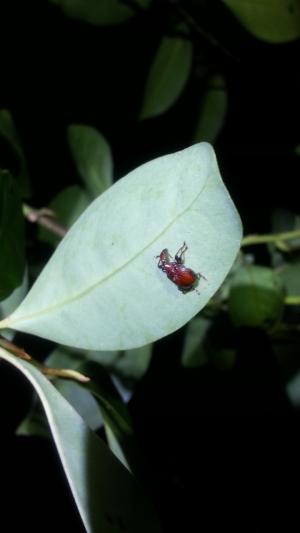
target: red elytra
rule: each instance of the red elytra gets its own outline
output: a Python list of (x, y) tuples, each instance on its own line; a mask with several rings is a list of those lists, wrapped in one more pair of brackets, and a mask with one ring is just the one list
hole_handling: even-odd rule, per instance
[(167, 249), (163, 249), (158, 257), (159, 259), (158, 266), (162, 271), (166, 273), (167, 277), (174, 283), (181, 292), (186, 293), (192, 290), (196, 290), (197, 291), (196, 287), (201, 277), (207, 280), (204, 275), (200, 273), (196, 273), (191, 269), (184, 265), (183, 255), (188, 248), (185, 242), (178, 251), (175, 256), (175, 261), (170, 260), (171, 257)]

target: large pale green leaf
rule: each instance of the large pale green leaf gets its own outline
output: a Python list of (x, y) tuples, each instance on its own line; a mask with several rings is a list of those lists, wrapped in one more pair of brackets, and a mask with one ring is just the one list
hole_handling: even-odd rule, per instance
[(9, 144), (16, 155), (19, 161), (20, 169), (17, 178), (17, 180), (22, 196), (27, 197), (30, 192), (30, 187), (29, 182), (26, 162), (25, 157), (23, 150), (16, 127), (15, 126), (13, 118), (9, 110), (5, 109), (0, 109), (0, 134)]
[(205, 141), (212, 143), (216, 140), (223, 126), (227, 109), (227, 96), (224, 79), (219, 75), (213, 75), (208, 82), (207, 87), (203, 95), (197, 120), (194, 137), (194, 142)]
[[(67, 229), (69, 229), (90, 203), (90, 198), (86, 191), (77, 185), (73, 185), (66, 188), (56, 195), (51, 201), (48, 207), (55, 213), (55, 220)], [(39, 226), (38, 236), (41, 241), (46, 242), (52, 245), (56, 245), (60, 242), (61, 238), (46, 228)]]
[(113, 180), (113, 166), (111, 150), (106, 140), (102, 134), (92, 127), (84, 125), (70, 125), (68, 129), (68, 138), (71, 151), (79, 173), (86, 187), (93, 199), (110, 187)]
[(141, 378), (147, 370), (150, 362), (152, 351), (152, 343), (139, 348), (122, 351), (107, 351), (87, 352), (87, 358), (93, 361), (96, 361), (109, 368), (113, 373), (125, 378), (137, 380)]
[(0, 357), (19, 369), (31, 383), (35, 389), (44, 407), (53, 437), (77, 506), (86, 529), (88, 533), (108, 532), (126, 530), (132, 533), (155, 533), (160, 531), (156, 516), (150, 504), (145, 497), (141, 488), (136, 483), (134, 479), (108, 449), (102, 441), (86, 426), (82, 419), (71, 406), (55, 388), (33, 365), (16, 358), (0, 348)]
[[(199, 143), (179, 152), (158, 158), (141, 166), (119, 181), (94, 201), (76, 222), (63, 240), (24, 300), (12, 315), (0, 322), (0, 328), (8, 327), (38, 335), (68, 345), (94, 350), (130, 349), (148, 344), (180, 328), (202, 309), (224, 280), (238, 252), (241, 238), (241, 223), (237, 212), (221, 178), (214, 151), (208, 143)], [(199, 292), (181, 293), (158, 267), (156, 257), (166, 246), (173, 255), (185, 240), (188, 246), (185, 257), (186, 265), (208, 278), (199, 282)]]
[(158, 49), (151, 67), (146, 83), (140, 116), (141, 119), (153, 117), (158, 115), (164, 112), (172, 106), (179, 97), (185, 86), (190, 73), (192, 61), (192, 46), (189, 41), (181, 38), (173, 37), (164, 37)]
[(299, 0), (222, 0), (235, 15), (244, 27), (252, 34), (256, 37), (265, 41), (273, 43), (278, 43), (291, 41), (300, 37), (300, 4)]
[[(112, 25), (124, 22), (132, 16), (134, 15), (135, 11), (123, 3), (122, 0), (50, 0), (51, 2), (60, 6), (67, 15), (73, 18), (82, 20), (91, 24), (98, 25)], [(150, 4), (151, 0), (137, 0), (136, 4), (141, 7), (146, 7)]]
[(16, 288), (22, 284), (25, 268), (25, 246), (24, 223), (20, 197), (15, 182), (8, 172), (0, 170), (0, 301), (7, 298)]

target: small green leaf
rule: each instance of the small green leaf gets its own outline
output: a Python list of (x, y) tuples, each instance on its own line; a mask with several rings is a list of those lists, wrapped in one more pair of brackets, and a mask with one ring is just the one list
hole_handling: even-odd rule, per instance
[(68, 138), (70, 147), (78, 172), (82, 179), (89, 194), (94, 198), (101, 194), (112, 185), (113, 179), (113, 165), (111, 151), (109, 146), (103, 135), (95, 129), (89, 126), (81, 125), (71, 125), (68, 129)]
[(300, 260), (286, 263), (280, 268), (279, 273), (281, 279), (285, 289), (286, 296), (300, 296)]
[(124, 452), (123, 451), (121, 446), (114, 433), (111, 429), (109, 425), (107, 425), (105, 429), (106, 433), (106, 436), (109, 447), (112, 452), (127, 469), (130, 470), (130, 465), (129, 465)]
[[(66, 188), (59, 193), (51, 201), (48, 207), (54, 212), (56, 216), (55, 220), (67, 229), (70, 228), (77, 219), (88, 206), (91, 203), (88, 195), (81, 187), (74, 185)], [(60, 242), (61, 238), (56, 235), (52, 232), (43, 227), (39, 226), (38, 238), (42, 241), (55, 246)]]
[(142, 119), (153, 117), (159, 115), (167, 110), (174, 104), (181, 94), (187, 82), (191, 69), (193, 52), (191, 43), (187, 40), (181, 38), (169, 37), (164, 37), (162, 40), (150, 69), (146, 82), (140, 117)]
[(136, 462), (132, 452), (132, 448), (136, 449), (130, 417), (126, 406), (121, 399), (120, 396), (107, 373), (100, 365), (94, 362), (87, 361), (78, 368), (81, 373), (90, 377), (91, 381), (81, 386), (92, 393), (99, 404), (103, 419), (105, 430), (110, 448), (124, 465), (129, 469), (136, 470)]
[(83, 389), (92, 393), (98, 402), (105, 422), (107, 422), (115, 428), (122, 428), (122, 431), (131, 432), (129, 415), (126, 407), (112, 382), (110, 377), (103, 367), (96, 362), (86, 361), (82, 361), (79, 366), (76, 367), (81, 373), (90, 377), (90, 381), (80, 385)]
[(295, 153), (300, 156), (300, 144), (296, 146), (295, 149)]
[[(51, 2), (60, 6), (67, 15), (73, 18), (82, 20), (91, 24), (103, 26), (119, 24), (126, 21), (135, 14), (134, 10), (127, 6), (120, 0), (50, 0)], [(146, 8), (150, 4), (151, 0), (137, 0), (136, 2), (137, 6)]]
[(110, 449), (123, 464), (126, 468), (130, 470), (139, 481), (147, 481), (149, 474), (145, 475), (147, 470), (145, 462), (134, 435), (130, 416), (126, 406), (121, 399), (118, 392), (107, 374), (100, 365), (92, 362), (88, 362), (80, 367), (80, 371), (87, 375), (92, 377), (91, 381), (81, 386), (92, 392), (100, 407), (103, 418), (106, 436)]
[(258, 326), (267, 328), (271, 326), (280, 319), (284, 305), (284, 293), (282, 284), (279, 275), (269, 268), (255, 265), (249, 265), (239, 269), (233, 276), (229, 298), (229, 313), (233, 322), (237, 326), (248, 326), (253, 327)]
[(6, 299), (16, 288), (22, 284), (25, 268), (25, 247), (24, 224), (21, 201), (14, 181), (8, 172), (0, 170), (0, 266), (0, 301)]
[(262, 0), (258, 1), (244, 0), (223, 0), (226, 5), (234, 14), (243, 26), (253, 35), (259, 39), (272, 43), (279, 43), (291, 41), (300, 38), (300, 5), (299, 0)]
[[(242, 230), (240, 219), (220, 175), (214, 151), (208, 143), (201, 143), (179, 152), (158, 158), (141, 166), (120, 180), (93, 202), (75, 223), (62, 241), (21, 305), (10, 317), (0, 322), (0, 328), (6, 327), (32, 333), (67, 345), (93, 350), (125, 350), (146, 345), (180, 328), (200, 311), (219, 287), (230, 269), (239, 250)], [(184, 241), (189, 245), (184, 258), (187, 265), (207, 278), (199, 281), (199, 292), (193, 291), (183, 295), (157, 266), (156, 256), (167, 246), (173, 255)]]
[[(111, 529), (111, 523), (122, 524), (123, 529), (135, 533), (155, 533), (161, 531), (154, 510), (144, 495), (141, 487), (137, 485), (134, 479), (108, 449), (102, 441), (86, 426), (82, 419), (71, 406), (55, 388), (33, 365), (16, 358), (0, 348), (0, 356), (21, 371), (34, 387), (44, 407), (53, 437), (77, 506), (85, 527), (88, 533), (107, 532)], [(121, 528), (118, 524), (116, 531)]]
[(208, 362), (208, 356), (204, 346), (204, 341), (208, 331), (211, 325), (211, 320), (204, 317), (197, 317), (191, 320), (187, 328), (183, 349), (182, 356), (182, 362), (183, 366), (188, 367), (196, 367), (204, 365)]
[(151, 359), (152, 351), (152, 343), (144, 346), (134, 349), (121, 352), (121, 356), (114, 363), (114, 371), (124, 378), (139, 379), (144, 375), (148, 368)]
[(150, 362), (152, 351), (152, 343), (139, 348), (122, 351), (108, 351), (88, 352), (87, 357), (91, 360), (96, 361), (109, 368), (109, 370), (123, 378), (137, 380), (141, 378), (146, 372)]
[(19, 186), (21, 195), (24, 197), (28, 197), (30, 193), (30, 187), (29, 183), (27, 167), (23, 150), (20, 141), (11, 113), (5, 109), (0, 109), (0, 134), (9, 144), (19, 160), (20, 170), (17, 177), (17, 181)]
[(202, 99), (199, 113), (196, 125), (196, 129), (194, 137), (194, 142), (206, 141), (212, 143), (216, 140), (223, 126), (225, 119), (227, 108), (227, 96), (224, 79), (218, 75), (214, 75), (209, 79), (207, 87)]

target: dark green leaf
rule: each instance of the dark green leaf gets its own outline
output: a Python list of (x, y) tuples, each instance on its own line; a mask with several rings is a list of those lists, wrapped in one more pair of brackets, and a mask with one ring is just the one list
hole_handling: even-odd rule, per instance
[(16, 176), (21, 195), (24, 197), (28, 197), (30, 193), (30, 187), (28, 177), (27, 167), (23, 150), (20, 141), (11, 113), (7, 109), (2, 109), (0, 112), (0, 134), (9, 144), (16, 155), (19, 162), (20, 169), (18, 175)]
[(186, 332), (182, 355), (182, 362), (183, 366), (190, 367), (196, 367), (204, 365), (208, 362), (208, 355), (204, 345), (204, 341), (208, 331), (211, 325), (211, 320), (204, 317), (197, 317), (189, 322)]
[(291, 41), (300, 38), (300, 5), (299, 0), (223, 0), (223, 1), (247, 30), (256, 37), (265, 41), (272, 43), (279, 43)]
[(91, 382), (80, 385), (92, 393), (99, 404), (103, 418), (107, 439), (110, 447), (113, 452), (126, 467), (132, 471), (137, 478), (143, 479), (145, 475), (145, 464), (134, 436), (130, 417), (126, 406), (121, 399), (120, 396), (108, 375), (100, 365), (94, 362), (89, 361), (81, 365), (78, 370), (91, 378)]
[(25, 268), (25, 251), (24, 222), (21, 201), (14, 181), (8, 172), (0, 170), (0, 300), (7, 298), (12, 292), (15, 289), (22, 284)]
[(280, 268), (278, 272), (285, 288), (286, 296), (300, 296), (300, 260), (287, 263), (283, 264), (281, 268)]
[(89, 194), (94, 198), (99, 195), (112, 185), (113, 179), (113, 165), (111, 151), (109, 146), (103, 135), (95, 129), (89, 126), (81, 125), (71, 125), (68, 129), (68, 138), (70, 147), (78, 172), (82, 179)]
[(237, 326), (248, 326), (253, 327), (258, 326), (267, 328), (273, 325), (281, 316), (284, 304), (284, 292), (281, 280), (278, 274), (269, 268), (255, 265), (248, 265), (239, 269), (234, 275), (232, 279), (229, 297), (229, 313), (233, 322)]
[(223, 126), (227, 109), (227, 96), (224, 79), (219, 75), (214, 75), (209, 79), (207, 88), (202, 97), (199, 114), (197, 120), (194, 138), (194, 142), (205, 141), (212, 143), (216, 140)]
[[(50, 0), (51, 2), (60, 6), (67, 15), (73, 18), (82, 20), (91, 24), (98, 25), (112, 25), (124, 22), (135, 14), (135, 10), (127, 6), (120, 0)], [(146, 7), (150, 4), (151, 0), (137, 0), (136, 3), (138, 7)]]
[(99, 403), (103, 417), (105, 422), (108, 422), (116, 431), (120, 429), (121, 432), (131, 432), (130, 423), (130, 418), (126, 407), (111, 380), (107, 372), (98, 363), (89, 361), (84, 361), (76, 368), (82, 373), (90, 377), (91, 381), (81, 385), (85, 390), (89, 390), (95, 397)]
[(181, 38), (169, 37), (164, 37), (158, 49), (150, 69), (146, 83), (140, 116), (141, 120), (159, 115), (167, 110), (176, 102), (183, 90), (190, 74), (192, 62), (192, 46), (189, 41)]

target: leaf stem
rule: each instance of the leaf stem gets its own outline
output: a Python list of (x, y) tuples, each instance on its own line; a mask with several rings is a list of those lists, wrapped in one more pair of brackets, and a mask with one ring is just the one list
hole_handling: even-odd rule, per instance
[(85, 383), (90, 381), (90, 378), (73, 369), (50, 368), (39, 364), (38, 366), (41, 372), (45, 375), (53, 377), (56, 377), (78, 381), (81, 383)]
[(181, 5), (179, 0), (167, 0), (167, 4), (169, 4), (178, 14), (184, 21), (191, 31), (193, 31), (197, 34), (212, 47), (220, 51), (224, 55), (236, 62), (239, 62), (239, 59), (228, 50), (215, 36), (208, 31), (201, 27), (191, 14)]
[(90, 378), (81, 373), (77, 371), (72, 369), (68, 369), (54, 368), (48, 367), (37, 361), (28, 354), (23, 348), (19, 347), (10, 341), (0, 336), (0, 346), (5, 350), (11, 354), (17, 357), (28, 361), (36, 367), (45, 375), (51, 377), (55, 377), (74, 380), (83, 383), (89, 382)]
[(32, 223), (36, 223), (43, 227), (44, 227), (56, 235), (62, 238), (66, 235), (67, 229), (60, 224), (54, 220), (55, 214), (53, 211), (47, 208), (36, 209), (26, 204), (23, 204), (23, 212), (24, 216), (28, 221)]
[(286, 240), (291, 240), (295, 238), (300, 238), (300, 229), (296, 230), (274, 234), (268, 234), (258, 235), (260, 234), (249, 235), (243, 238), (241, 244), (242, 247), (252, 245), (270, 243), (275, 242), (273, 243), (280, 242)]
[(10, 341), (0, 336), (0, 346), (9, 352), (18, 357), (25, 360), (30, 360), (32, 359), (30, 355), (22, 348), (19, 347)]
[(300, 296), (287, 296), (284, 301), (285, 304), (288, 305), (300, 305)]

